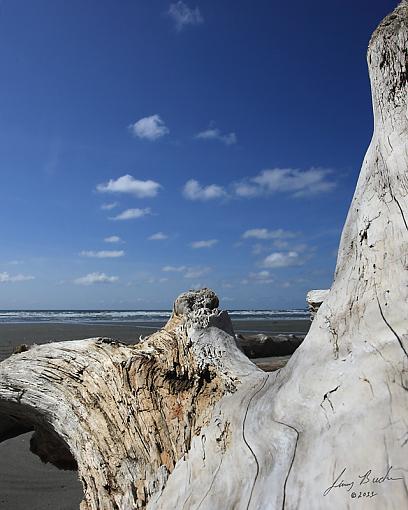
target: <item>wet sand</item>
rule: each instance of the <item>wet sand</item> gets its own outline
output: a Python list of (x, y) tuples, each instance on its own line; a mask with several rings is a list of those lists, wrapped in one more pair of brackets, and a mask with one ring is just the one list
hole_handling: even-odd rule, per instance
[[(82, 488), (75, 472), (61, 471), (49, 464), (44, 464), (28, 450), (31, 433), (13, 439), (0, 443), (0, 510), (78, 510), (82, 495)], [(101, 324), (97, 325), (81, 324), (0, 324), (0, 361), (11, 355), (17, 346), (23, 344), (41, 343), (97, 337), (108, 337), (128, 343), (137, 342), (140, 336), (147, 336), (161, 327), (162, 323), (150, 323), (133, 324)], [(259, 333), (271, 334), (288, 333), (306, 334), (311, 323), (307, 320), (285, 321), (256, 321), (240, 320), (233, 323), (236, 333), (250, 334)], [(287, 359), (265, 358), (256, 360), (265, 370), (278, 368), (284, 365)]]
[(43, 464), (40, 459), (29, 451), (30, 433), (0, 443), (0, 510), (78, 510), (83, 496), (82, 487), (77, 477), (77, 472), (61, 471), (50, 464)]
[(146, 324), (142, 323), (137, 325), (122, 324), (118, 325), (106, 324), (97, 325), (79, 324), (57, 324), (21, 323), (19, 324), (0, 324), (0, 361), (4, 359), (10, 355), (18, 345), (25, 344), (38, 344), (98, 337), (108, 337), (120, 341), (128, 343), (137, 343), (140, 337), (149, 335), (161, 327), (161, 323), (153, 324)]

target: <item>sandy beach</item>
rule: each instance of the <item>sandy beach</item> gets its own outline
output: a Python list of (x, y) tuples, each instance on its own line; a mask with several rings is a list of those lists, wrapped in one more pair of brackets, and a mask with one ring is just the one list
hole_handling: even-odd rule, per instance
[[(44, 464), (28, 450), (31, 433), (0, 443), (0, 510), (77, 510), (82, 497), (82, 488), (75, 472), (61, 471), (49, 464)], [(0, 324), (0, 361), (11, 355), (17, 345), (70, 340), (95, 337), (108, 337), (128, 343), (138, 341), (139, 337), (148, 335), (161, 327), (163, 323), (147, 323), (133, 324), (101, 324), (97, 325), (83, 324)], [(281, 320), (277, 321), (249, 320), (234, 321), (234, 328), (237, 333), (249, 334), (254, 333), (264, 333), (268, 334), (289, 333), (305, 334), (310, 326), (309, 320)], [(283, 360), (266, 358), (255, 361), (262, 367), (262, 362), (269, 363), (274, 362), (278, 368)]]

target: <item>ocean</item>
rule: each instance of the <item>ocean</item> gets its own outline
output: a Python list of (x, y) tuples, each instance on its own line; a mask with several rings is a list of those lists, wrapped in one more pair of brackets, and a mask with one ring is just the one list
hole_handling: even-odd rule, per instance
[[(133, 324), (150, 322), (155, 323), (162, 323), (167, 321), (171, 314), (171, 310), (2, 310), (0, 313), (0, 324), (37, 323), (72, 324), (118, 324), (122, 323)], [(309, 312), (305, 309), (290, 309), (286, 310), (230, 310), (229, 313), (232, 320), (237, 321), (241, 320), (250, 321), (262, 320), (265, 321), (294, 320), (305, 320), (309, 319)]]

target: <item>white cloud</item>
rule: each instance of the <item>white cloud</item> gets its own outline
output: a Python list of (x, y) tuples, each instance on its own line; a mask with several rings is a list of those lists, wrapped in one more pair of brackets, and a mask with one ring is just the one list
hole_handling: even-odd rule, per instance
[(118, 206), (118, 204), (117, 202), (113, 202), (111, 203), (105, 203), (101, 205), (101, 209), (104, 210), (111, 210)]
[(216, 239), (209, 239), (211, 240), (206, 240), (196, 241), (191, 243), (191, 247), (194, 249), (209, 248), (213, 247), (214, 245), (218, 243), (218, 240)]
[(160, 138), (169, 133), (169, 130), (159, 115), (155, 114), (147, 117), (142, 118), (133, 124), (130, 125), (129, 128), (133, 136), (137, 137), (141, 139), (146, 139), (150, 141), (154, 141)]
[(128, 209), (124, 211), (118, 215), (114, 217), (110, 217), (109, 219), (116, 221), (136, 219), (151, 214), (151, 212), (150, 208), (141, 209), (137, 208), (133, 209)]
[(151, 284), (164, 283), (168, 281), (168, 278), (158, 278), (152, 277), (147, 279), (147, 283)]
[(252, 238), (260, 240), (265, 240), (278, 239), (291, 238), (295, 237), (296, 234), (290, 231), (286, 231), (282, 229), (270, 230), (263, 228), (254, 228), (256, 229), (251, 229), (244, 232), (242, 236), (245, 240), (246, 239)]
[(206, 201), (224, 197), (226, 196), (225, 190), (220, 186), (213, 184), (206, 186), (201, 186), (197, 180), (191, 179), (187, 181), (183, 189), (183, 196), (189, 200), (196, 201)]
[(269, 284), (274, 282), (274, 280), (272, 276), (268, 270), (262, 270), (262, 271), (250, 273), (248, 277), (249, 280), (255, 283), (262, 284)]
[(104, 242), (109, 243), (121, 243), (123, 242), (121, 238), (119, 236), (114, 235), (104, 238)]
[(268, 268), (277, 268), (294, 266), (301, 265), (303, 262), (299, 255), (296, 251), (290, 251), (288, 252), (276, 252), (272, 253), (265, 258), (262, 263), (262, 266)]
[(121, 257), (125, 255), (125, 252), (122, 250), (103, 250), (99, 251), (83, 251), (79, 254), (84, 257), (95, 258), (116, 258)]
[(162, 271), (167, 272), (183, 272), (187, 269), (186, 266), (164, 266), (162, 269)]
[(182, 1), (180, 0), (175, 3), (170, 4), (168, 15), (172, 18), (175, 23), (176, 29), (180, 32), (185, 26), (192, 25), (198, 25), (203, 23), (204, 21), (203, 17), (198, 7), (191, 8)]
[(235, 194), (240, 197), (245, 198), (252, 198), (261, 194), (261, 191), (256, 187), (246, 182), (239, 182), (241, 183), (236, 183), (233, 185), (234, 187)]
[(291, 248), (292, 250), (297, 252), (300, 253), (304, 253), (308, 251), (311, 253), (312, 252), (316, 250), (316, 247), (312, 246), (310, 247), (305, 243), (298, 243), (300, 244), (293, 245)]
[(204, 275), (210, 272), (212, 268), (208, 267), (190, 267), (189, 269), (188, 267), (184, 275), (185, 278), (199, 278)]
[(221, 142), (227, 145), (233, 145), (237, 143), (237, 135), (233, 132), (223, 134), (218, 128), (211, 127), (201, 132), (196, 135), (195, 138), (203, 140), (216, 140)]
[(149, 237), (148, 240), (159, 241), (168, 239), (168, 236), (165, 234), (161, 232), (157, 232)]
[(163, 272), (167, 272), (182, 273), (185, 278), (198, 278), (210, 272), (212, 268), (208, 267), (199, 267), (177, 266), (164, 266), (162, 269)]
[(256, 176), (234, 184), (235, 192), (239, 197), (249, 198), (261, 195), (267, 195), (280, 192), (285, 192), (289, 193), (294, 197), (300, 197), (311, 196), (320, 193), (324, 193), (333, 190), (336, 185), (334, 181), (328, 180), (332, 172), (328, 169), (314, 168), (304, 171), (287, 168), (285, 169), (279, 168), (265, 170)]
[(273, 247), (279, 250), (284, 250), (288, 249), (290, 245), (289, 242), (281, 239), (277, 239), (272, 243)]
[(231, 196), (239, 198), (252, 198), (260, 196), (266, 196), (276, 193), (288, 193), (293, 197), (297, 198), (310, 196), (331, 191), (336, 187), (337, 183), (329, 178), (333, 172), (327, 169), (313, 168), (305, 171), (301, 171), (297, 169), (277, 169), (265, 170), (254, 177), (244, 179), (239, 182), (230, 183), (230, 192), (227, 192), (222, 186), (215, 184), (204, 186), (194, 179), (187, 181), (183, 189), (183, 196), (189, 200), (204, 201)]
[(104, 273), (93, 272), (81, 277), (74, 280), (74, 283), (80, 285), (89, 285), (101, 283), (114, 283), (118, 281), (118, 276), (109, 276)]
[(117, 180), (112, 179), (107, 183), (97, 184), (97, 191), (101, 192), (120, 193), (125, 193), (133, 195), (138, 198), (155, 197), (158, 193), (161, 187), (161, 185), (155, 181), (149, 180), (144, 181), (135, 179), (132, 175), (127, 174), (116, 179)]
[(4, 272), (0, 273), (0, 283), (15, 283), (33, 280), (36, 278), (34, 276), (22, 275), (24, 274), (11, 275), (7, 272)]

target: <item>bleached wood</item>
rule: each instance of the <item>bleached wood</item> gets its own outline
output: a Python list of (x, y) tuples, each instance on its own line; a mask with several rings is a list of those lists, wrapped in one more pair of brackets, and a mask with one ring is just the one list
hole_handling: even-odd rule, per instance
[(312, 290), (307, 293), (306, 300), (310, 314), (310, 319), (313, 320), (317, 312), (324, 300), (328, 295), (330, 291), (327, 289), (323, 290)]
[(386, 510), (407, 508), (408, 444), (408, 197), (408, 139), (407, 94), (408, 3), (404, 1), (383, 21), (371, 38), (368, 54), (375, 120), (374, 133), (363, 166), (341, 239), (335, 279), (312, 324), (309, 334), (284, 368), (268, 375), (255, 367), (236, 347), (228, 314), (219, 311), (216, 297), (208, 290), (186, 294), (176, 301), (173, 315), (166, 327), (139, 345), (127, 346), (100, 339), (42, 345), (11, 357), (0, 364), (0, 434), (1, 439), (18, 433), (22, 424), (37, 431), (36, 448), (43, 458), (68, 467), (77, 465), (84, 488), (83, 510), (127, 510), (138, 507), (153, 510), (341, 510), (350, 508)]

